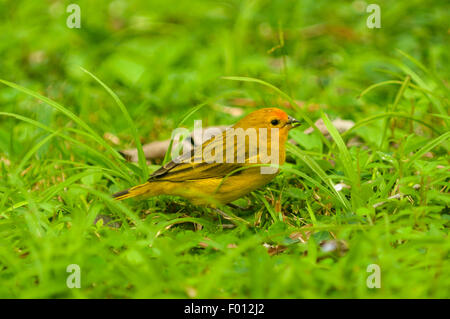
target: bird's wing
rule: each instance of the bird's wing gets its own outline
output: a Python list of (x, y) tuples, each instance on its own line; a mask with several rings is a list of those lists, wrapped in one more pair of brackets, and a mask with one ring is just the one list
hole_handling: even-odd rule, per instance
[[(154, 172), (150, 177), (148, 181), (163, 180), (176, 182), (180, 181), (206, 179), (209, 178), (222, 178), (236, 171), (237, 174), (242, 171), (245, 164), (249, 162), (248, 148), (245, 149), (245, 163), (225, 163), (225, 160), (221, 163), (214, 162), (210, 163), (204, 161), (203, 158), (200, 162), (195, 162), (194, 157), (195, 157), (194, 150), (179, 156), (176, 160), (171, 161)], [(203, 152), (207, 144), (211, 147), (217, 146), (222, 148), (224, 157), (227, 151), (222, 147), (225, 143), (225, 136), (221, 139), (213, 138), (203, 143), (202, 148)], [(235, 145), (226, 146), (228, 148), (233, 147), (236, 155), (241, 150), (242, 146), (239, 145), (239, 148), (236, 153), (236, 142)]]

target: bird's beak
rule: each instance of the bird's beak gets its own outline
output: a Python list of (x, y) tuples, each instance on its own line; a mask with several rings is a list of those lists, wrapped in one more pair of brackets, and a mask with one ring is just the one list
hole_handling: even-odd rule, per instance
[(288, 124), (292, 127), (296, 127), (300, 125), (301, 123), (301, 122), (290, 116), (288, 116), (288, 119), (287, 124)]

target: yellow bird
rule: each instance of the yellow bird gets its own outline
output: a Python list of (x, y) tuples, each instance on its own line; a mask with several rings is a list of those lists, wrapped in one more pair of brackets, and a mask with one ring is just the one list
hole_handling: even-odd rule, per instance
[(229, 203), (265, 185), (275, 177), (279, 171), (277, 166), (283, 164), (285, 160), (285, 143), (290, 129), (300, 122), (289, 116), (282, 110), (275, 108), (263, 108), (249, 114), (225, 131), (217, 134), (189, 153), (183, 154), (155, 171), (145, 183), (117, 193), (113, 195), (117, 200), (121, 200), (138, 196), (176, 195), (186, 198), (196, 205), (208, 205), (215, 206)]

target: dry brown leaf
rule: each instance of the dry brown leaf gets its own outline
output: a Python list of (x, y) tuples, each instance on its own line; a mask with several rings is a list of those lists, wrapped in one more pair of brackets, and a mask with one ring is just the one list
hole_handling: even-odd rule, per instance
[[(198, 243), (198, 247), (199, 246), (203, 248), (206, 248), (210, 246), (208, 242), (209, 241), (211, 241), (211, 239), (207, 237), (204, 237), (204, 240), (206, 241), (202, 241)], [(218, 249), (215, 247), (211, 246), (212, 249), (217, 251)]]
[(271, 256), (276, 255), (286, 250), (287, 248), (286, 246), (280, 245), (272, 245), (265, 243), (263, 245), (267, 250), (268, 254)]
[(103, 136), (105, 140), (109, 141), (113, 144), (118, 145), (120, 144), (120, 139), (118, 137), (111, 133), (107, 132), (103, 134)]
[(4, 163), (6, 166), (10, 166), (11, 163), (9, 159), (4, 157), (0, 157), (0, 163)]
[(222, 109), (224, 113), (229, 114), (235, 117), (237, 117), (242, 116), (244, 112), (242, 108), (234, 107), (233, 107), (224, 106), (220, 108)]
[(198, 245), (203, 248), (206, 248), (210, 245), (204, 242), (199, 242)]
[(308, 224), (302, 227), (301, 227), (300, 231), (297, 231), (290, 234), (289, 237), (294, 240), (298, 240), (303, 243), (306, 243), (309, 239), (312, 233), (312, 231), (307, 229), (313, 226), (312, 224)]

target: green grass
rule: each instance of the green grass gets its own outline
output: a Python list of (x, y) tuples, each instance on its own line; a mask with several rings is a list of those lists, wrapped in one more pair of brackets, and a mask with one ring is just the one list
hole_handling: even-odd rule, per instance
[[(382, 29), (368, 29), (365, 24), (368, 15), (362, 2), (291, 1), (181, 1), (177, 2), (119, 1), (81, 1), (82, 29), (67, 29), (66, 0), (42, 3), (26, 1), (0, 2), (0, 240), (0, 297), (16, 298), (449, 298), (449, 148), (449, 97), (448, 2), (380, 1)], [(240, 107), (245, 114), (257, 108), (237, 105), (236, 98), (252, 99), (259, 107), (278, 106), (308, 123), (291, 132), (287, 160), (278, 177), (265, 187), (236, 202), (242, 209), (223, 208), (234, 220), (235, 226), (212, 210), (193, 206), (184, 199), (165, 196), (143, 200), (114, 201), (110, 194), (141, 182), (167, 158), (147, 166), (140, 145), (168, 138), (177, 126), (193, 127), (194, 119), (203, 119), (203, 126), (232, 124), (239, 119), (228, 112), (227, 106)], [(77, 263), (81, 269), (81, 288), (68, 289), (66, 267)], [(381, 271), (381, 288), (367, 288), (368, 265), (379, 264)], [(137, 146), (140, 163), (127, 163), (117, 151)], [(331, 135), (328, 139), (316, 128), (309, 136), (302, 132), (321, 117)], [(331, 121), (337, 117), (355, 121), (355, 127), (340, 134)], [(344, 248), (328, 251), (323, 247), (331, 241)], [(119, 144), (107, 136), (117, 136)]]

